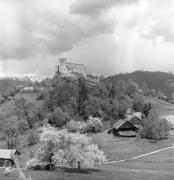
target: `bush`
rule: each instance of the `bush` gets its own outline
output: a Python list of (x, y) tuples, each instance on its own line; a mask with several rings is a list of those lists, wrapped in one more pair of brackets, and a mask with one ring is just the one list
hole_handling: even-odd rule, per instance
[(38, 143), (39, 141), (39, 136), (38, 132), (32, 131), (31, 131), (28, 137), (28, 141), (27, 139), (28, 143), (29, 144), (27, 145), (32, 146)]
[(135, 99), (133, 101), (133, 110), (136, 112), (142, 112), (145, 104), (145, 102), (142, 95), (136, 95)]
[(84, 128), (84, 126), (85, 128), (87, 124), (85, 122), (72, 120), (67, 124), (66, 128), (67, 126), (68, 131), (72, 133), (79, 132), (80, 132), (80, 130)]
[(55, 108), (53, 112), (54, 113), (49, 113), (48, 116), (48, 123), (53, 126), (57, 127), (61, 127), (64, 126), (68, 121), (69, 123), (70, 118), (69, 120), (69, 116), (68, 112), (65, 112), (61, 109), (63, 108), (57, 107), (59, 108)]
[(13, 138), (8, 138), (4, 141), (6, 141), (6, 146), (4, 146), (8, 149), (12, 149), (16, 148), (20, 146), (20, 142), (18, 137), (11, 137)]
[(94, 132), (97, 133), (98, 132), (102, 132), (103, 131), (103, 127), (102, 120), (100, 118), (96, 117), (89, 117), (88, 122), (87, 120), (87, 124), (93, 127), (94, 128)]
[(119, 103), (118, 115), (120, 119), (121, 118), (122, 119), (123, 117), (124, 119), (128, 108), (128, 104), (125, 99), (122, 100), (120, 100)]
[(18, 130), (17, 121), (17, 117), (15, 116), (10, 116), (10, 117), (5, 120), (7, 121), (4, 121), (2, 128), (2, 134), (5, 138), (6, 146), (6, 148), (12, 149), (17, 147), (19, 143), (18, 134), (19, 134)]
[(153, 111), (152, 110), (149, 114), (148, 118), (146, 119), (144, 119), (143, 128), (144, 129), (140, 130), (140, 134), (142, 138), (150, 139), (155, 140), (159, 140), (164, 139), (168, 137), (169, 126), (168, 122), (164, 119), (159, 119), (159, 118), (155, 112)]
[(25, 131), (29, 129), (28, 122), (25, 120), (19, 120), (17, 124), (19, 132), (19, 133), (23, 134)]
[(102, 148), (104, 145), (104, 138), (102, 133), (97, 133), (99, 134), (92, 135), (91, 140), (92, 138), (92, 142), (93, 144), (97, 144), (99, 148)]
[(87, 123), (86, 127), (82, 128), (81, 132), (84, 133), (88, 133), (90, 132), (95, 133), (102, 132), (103, 131), (103, 127), (102, 120), (100, 118), (96, 117), (92, 117), (90, 116), (87, 122)]

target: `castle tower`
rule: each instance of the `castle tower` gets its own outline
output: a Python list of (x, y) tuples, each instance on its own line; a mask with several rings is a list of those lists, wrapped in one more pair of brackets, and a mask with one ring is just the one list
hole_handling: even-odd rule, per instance
[(59, 58), (59, 65), (66, 65), (66, 63), (67, 59), (65, 58)]
[(66, 58), (59, 58), (58, 72), (60, 74), (63, 76), (65, 76), (67, 72), (67, 66), (66, 68), (67, 60)]

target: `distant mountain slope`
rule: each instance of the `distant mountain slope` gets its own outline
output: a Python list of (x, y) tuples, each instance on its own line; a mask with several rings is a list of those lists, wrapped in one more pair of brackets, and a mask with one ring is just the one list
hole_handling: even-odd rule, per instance
[(1, 75), (0, 80), (0, 93), (3, 93), (16, 87), (21, 86), (21, 85), (25, 87), (26, 86), (30, 86), (35, 85), (33, 84), (37, 81), (41, 81), (43, 78), (38, 77), (38, 78), (35, 76), (6, 76), (8, 77), (4, 76), (2, 77)]
[(170, 73), (155, 71), (144, 71), (141, 70), (130, 73), (122, 74), (120, 74), (116, 75), (105, 78), (104, 81), (110, 82), (115, 85), (118, 80), (126, 80), (131, 78), (135, 80), (139, 86), (140, 87), (144, 84), (142, 83), (146, 83), (149, 88), (152, 89), (158, 90), (159, 89), (169, 97), (171, 97), (171, 94), (174, 93), (174, 75)]
[(0, 93), (2, 93), (8, 90), (10, 90), (14, 88), (22, 85), (25, 86), (31, 86), (32, 84), (33, 83), (29, 80), (23, 80), (15, 78), (16, 79), (12, 78), (3, 78), (5, 79), (0, 79)]

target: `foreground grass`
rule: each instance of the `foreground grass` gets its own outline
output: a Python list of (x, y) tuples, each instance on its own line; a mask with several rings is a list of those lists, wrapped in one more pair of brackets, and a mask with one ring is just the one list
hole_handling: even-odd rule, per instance
[[(59, 169), (55, 171), (29, 171), (25, 172), (28, 178), (31, 174), (31, 176), (33, 180), (107, 180), (157, 180), (173, 180), (174, 178), (174, 174), (170, 172), (148, 171), (143, 169), (141, 170), (136, 170), (132, 169), (127, 170), (116, 166), (107, 166), (107, 167), (99, 169), (87, 170), (80, 173), (73, 169)], [(3, 170), (1, 168), (0, 173), (0, 180), (17, 180), (17, 176), (15, 175), (4, 176), (3, 174)]]
[[(94, 135), (92, 135), (98, 137), (96, 138), (95, 138), (97, 143), (97, 139), (99, 139), (100, 146), (102, 150), (103, 150), (109, 161), (115, 161), (129, 158), (143, 154), (147, 153), (164, 148), (171, 146), (174, 144), (174, 136), (170, 135), (168, 139), (159, 141), (155, 143), (156, 142), (145, 140), (146, 139), (128, 138), (124, 138), (112, 136), (111, 134), (107, 134), (106, 132), (104, 133), (102, 133)], [(101, 141), (102, 139), (102, 143)]]
[[(32, 170), (24, 171), (26, 177), (30, 177), (30, 174), (33, 180), (107, 180), (167, 180), (174, 180), (174, 149), (169, 150), (165, 151), (142, 158), (125, 162), (106, 165), (101, 166), (94, 169), (83, 170), (80, 174), (76, 169), (58, 168), (54, 171), (40, 171)], [(103, 149), (109, 160), (116, 160), (125, 159), (129, 157), (135, 156), (155, 150), (170, 146), (174, 143), (174, 137), (170, 135), (169, 139), (157, 142), (158, 143), (153, 143), (146, 140), (138, 140), (135, 138), (120, 138), (109, 135), (105, 133), (100, 134), (100, 142), (103, 137), (104, 143), (101, 142), (101, 148)], [(0, 180), (17, 180), (17, 175), (15, 174), (11, 175), (7, 177), (3, 175), (3, 169), (0, 169)], [(33, 152), (37, 149), (34, 147), (30, 147)], [(26, 153), (30, 150), (27, 147)], [(27, 157), (25, 153), (24, 155), (25, 159)]]

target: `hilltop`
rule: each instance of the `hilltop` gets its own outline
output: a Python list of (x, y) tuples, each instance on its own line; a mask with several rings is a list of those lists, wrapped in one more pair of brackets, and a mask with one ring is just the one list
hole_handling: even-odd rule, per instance
[(119, 74), (107, 77), (108, 78), (103, 79), (103, 81), (112, 83), (114, 86), (118, 81), (119, 80), (125, 80), (132, 79), (140, 86), (138, 87), (142, 87), (143, 83), (147, 84), (147, 87), (151, 89), (155, 89), (156, 91), (160, 90), (161, 91), (167, 96), (170, 98), (171, 98), (172, 94), (174, 91), (174, 75), (170, 73), (157, 71), (149, 71), (139, 70), (131, 73)]

